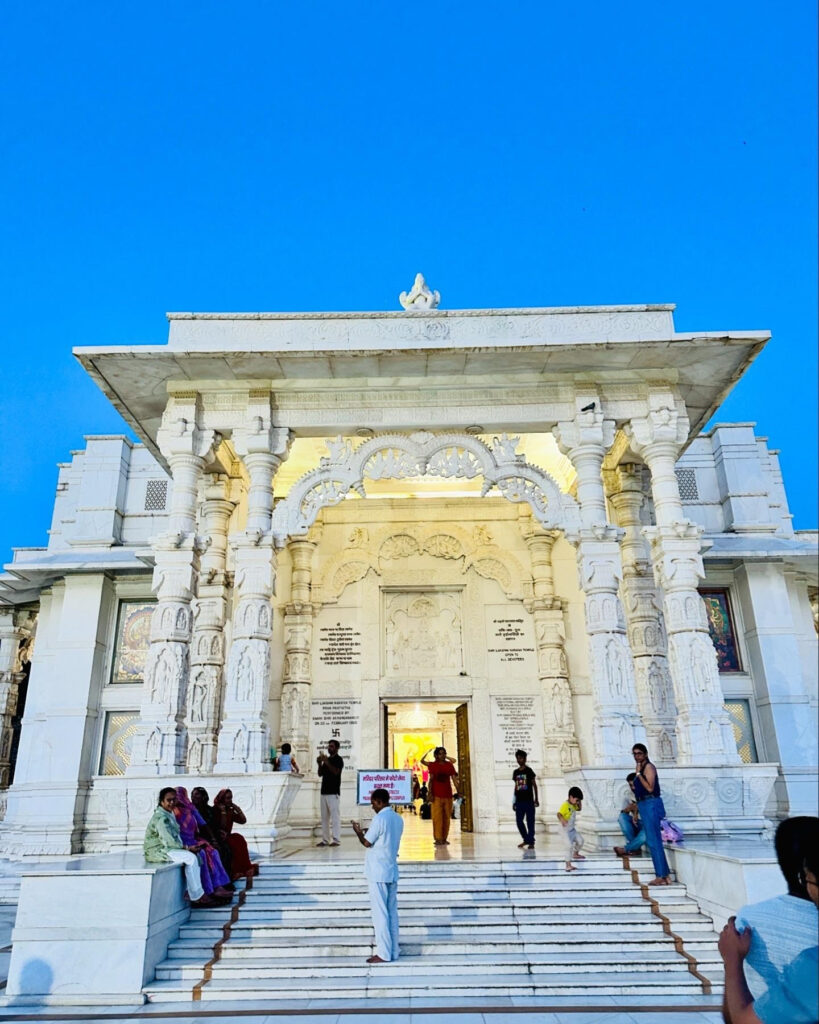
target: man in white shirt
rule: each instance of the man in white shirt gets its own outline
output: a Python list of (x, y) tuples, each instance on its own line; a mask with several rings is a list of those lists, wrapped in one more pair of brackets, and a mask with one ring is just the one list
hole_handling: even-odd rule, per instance
[(364, 872), (369, 884), (369, 891), (375, 936), (376, 954), (367, 959), (367, 963), (376, 964), (397, 960), (399, 956), (399, 927), (397, 905), (397, 885), (399, 874), (397, 860), (399, 847), (404, 825), (403, 820), (389, 805), (389, 792), (384, 789), (375, 789), (370, 798), (375, 817), (365, 835), (359, 823), (352, 820), (351, 824), (359, 840), (366, 849)]

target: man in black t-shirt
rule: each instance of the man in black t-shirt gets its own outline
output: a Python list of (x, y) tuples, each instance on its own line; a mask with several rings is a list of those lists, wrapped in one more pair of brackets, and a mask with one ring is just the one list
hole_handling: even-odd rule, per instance
[(328, 755), (320, 754), (317, 759), (318, 774), (321, 779), (320, 799), (322, 839), (317, 846), (340, 846), (340, 798), (341, 774), (345, 763), (339, 755), (340, 744), (335, 740), (330, 740), (327, 747)]
[(535, 772), (526, 764), (527, 754), (524, 750), (517, 750), (515, 755), (519, 767), (513, 771), (514, 795), (513, 807), (516, 815), (516, 822), (523, 841), (519, 844), (519, 848), (535, 849), (535, 808), (539, 806), (538, 790)]

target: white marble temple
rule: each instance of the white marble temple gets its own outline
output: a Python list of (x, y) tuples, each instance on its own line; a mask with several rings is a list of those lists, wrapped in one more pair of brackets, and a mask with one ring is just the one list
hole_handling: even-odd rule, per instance
[[(350, 759), (342, 790), (343, 816), (354, 814), (354, 767), (383, 767), (389, 755), (389, 705), (462, 708), (459, 733), (440, 712), (469, 784), (473, 829), (480, 834), (513, 832), (507, 745), (514, 729), (499, 724), (499, 708), (515, 708), (541, 782), (541, 824), (548, 829), (570, 781), (588, 789), (587, 830), (597, 844), (608, 847), (634, 739), (647, 739), (664, 775), (668, 810), (692, 835), (761, 834), (785, 814), (817, 812), (816, 531), (793, 531), (777, 455), (749, 424), (718, 424), (702, 434), (726, 391), (765, 344), (767, 332), (675, 332), (671, 305), (444, 311), (422, 280), (405, 296), (406, 310), (386, 313), (170, 314), (169, 345), (76, 350), (77, 357), (140, 438), (92, 437), (61, 468), (47, 547), (16, 550), (0, 586), (0, 852), (16, 857), (125, 849), (137, 845), (160, 784), (205, 784), (212, 794), (229, 784), (248, 815), (247, 835), (261, 851), (272, 852), (286, 835), (310, 836), (318, 815), (315, 752), (337, 727)], [(270, 771), (269, 751), (290, 741), (305, 775), (285, 779)]]

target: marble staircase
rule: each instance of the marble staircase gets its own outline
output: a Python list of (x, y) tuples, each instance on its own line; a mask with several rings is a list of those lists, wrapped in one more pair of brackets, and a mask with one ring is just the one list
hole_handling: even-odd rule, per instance
[(649, 890), (639, 885), (652, 876), (649, 867), (632, 873), (614, 860), (590, 859), (569, 875), (557, 860), (403, 862), (399, 887), (402, 957), (392, 964), (369, 966), (364, 961), (375, 950), (366, 887), (359, 862), (265, 863), (227, 930), (225, 911), (195, 909), (144, 992), (150, 1001), (302, 998), (343, 1000), (418, 995), (450, 999), (501, 996), (576, 996), (588, 1003), (596, 996), (655, 996), (664, 1000), (716, 992), (722, 980), (713, 922), (702, 914), (681, 885)]

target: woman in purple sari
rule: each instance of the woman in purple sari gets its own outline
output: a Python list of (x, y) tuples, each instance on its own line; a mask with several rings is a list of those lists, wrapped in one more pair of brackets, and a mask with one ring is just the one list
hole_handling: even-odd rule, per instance
[(173, 810), (179, 824), (181, 840), (186, 847), (195, 849), (200, 866), (201, 880), (205, 893), (217, 899), (231, 900), (233, 887), (223, 866), (218, 852), (211, 844), (198, 836), (198, 828), (207, 824), (190, 800), (186, 788), (181, 786), (176, 788), (176, 804)]

